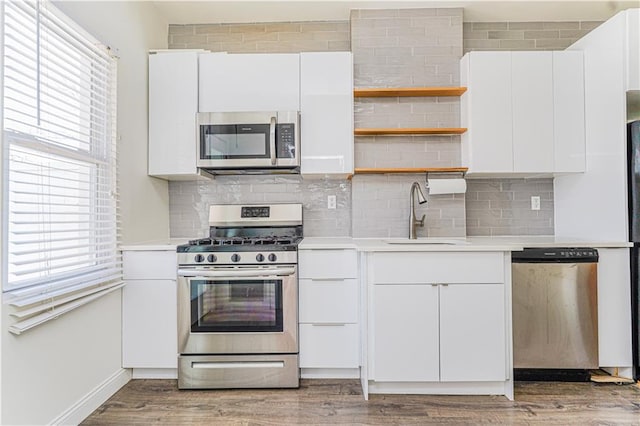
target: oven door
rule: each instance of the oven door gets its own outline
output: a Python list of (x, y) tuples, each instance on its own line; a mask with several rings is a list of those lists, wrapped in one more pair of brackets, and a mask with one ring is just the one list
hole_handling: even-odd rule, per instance
[(212, 169), (269, 168), (292, 168), (299, 167), (299, 129), (297, 112), (232, 112), (228, 113), (198, 113), (197, 167)]
[(197, 269), (180, 269), (178, 280), (178, 338), (179, 352), (183, 354), (298, 353), (297, 324), (297, 303), (298, 295), (296, 266), (272, 266), (267, 268), (248, 267)]

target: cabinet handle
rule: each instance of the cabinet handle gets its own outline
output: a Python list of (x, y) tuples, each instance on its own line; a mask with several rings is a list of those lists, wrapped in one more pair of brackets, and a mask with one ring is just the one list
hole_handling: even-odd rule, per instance
[(347, 280), (347, 278), (311, 278), (312, 281), (343, 281)]
[(346, 326), (346, 323), (313, 323), (312, 326)]

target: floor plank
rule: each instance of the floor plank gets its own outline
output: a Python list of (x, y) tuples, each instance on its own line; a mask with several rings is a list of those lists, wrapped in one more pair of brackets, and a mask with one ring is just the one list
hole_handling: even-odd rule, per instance
[(369, 401), (364, 401), (358, 380), (302, 380), (300, 389), (279, 390), (178, 390), (176, 380), (132, 380), (84, 421), (83, 425), (122, 425), (159, 423), (181, 425), (258, 425), (317, 424), (368, 425), (399, 424), (405, 425), (442, 424), (478, 424), (561, 425), (583, 424), (640, 425), (640, 388), (636, 385), (622, 385), (589, 383), (519, 382), (515, 385), (516, 402), (500, 396), (371, 395)]

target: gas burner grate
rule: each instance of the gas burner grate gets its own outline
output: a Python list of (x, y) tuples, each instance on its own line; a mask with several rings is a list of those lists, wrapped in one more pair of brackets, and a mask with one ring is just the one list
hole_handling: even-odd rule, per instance
[(190, 246), (224, 246), (247, 245), (289, 245), (294, 244), (301, 239), (299, 238), (295, 239), (290, 237), (231, 237), (227, 238), (206, 238), (188, 241)]

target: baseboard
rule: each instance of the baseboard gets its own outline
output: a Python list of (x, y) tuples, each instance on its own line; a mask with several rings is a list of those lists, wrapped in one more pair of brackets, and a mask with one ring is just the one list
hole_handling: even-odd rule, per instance
[(306, 379), (360, 379), (360, 373), (359, 368), (340, 368), (336, 369), (324, 368), (301, 368), (301, 378)]
[(53, 425), (78, 425), (106, 401), (121, 388), (131, 380), (131, 370), (127, 369), (120, 369), (73, 405), (50, 423)]
[(147, 368), (132, 368), (132, 379), (177, 379), (177, 368), (161, 368), (157, 369)]
[(607, 372), (613, 376), (616, 376), (629, 379), (633, 379), (633, 367), (601, 367), (601, 369)]

